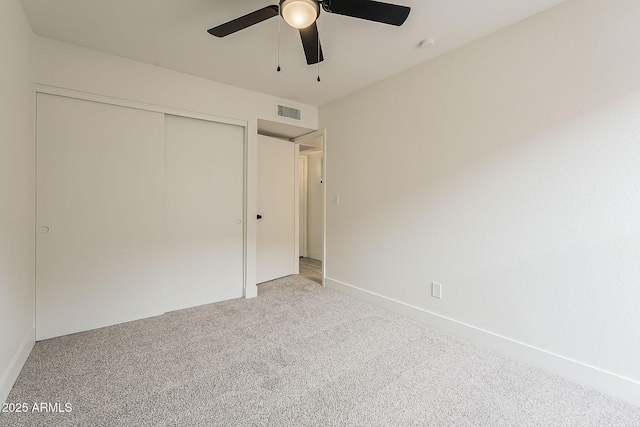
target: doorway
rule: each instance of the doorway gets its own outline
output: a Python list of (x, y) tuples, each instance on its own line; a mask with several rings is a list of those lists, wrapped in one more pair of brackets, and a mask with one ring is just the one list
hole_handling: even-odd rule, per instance
[[(325, 215), (326, 205), (325, 175), (326, 171), (326, 133), (324, 129), (315, 131), (288, 124), (258, 119), (258, 131), (259, 137), (265, 136), (287, 141), (295, 145), (294, 202), (294, 212), (295, 216), (293, 221), (294, 237), (294, 274), (300, 274), (323, 285), (326, 272)], [(315, 191), (312, 197), (315, 202), (309, 206), (309, 188)], [(262, 218), (258, 220), (259, 226), (265, 226), (259, 222), (267, 218), (258, 211)], [(262, 283), (257, 273), (257, 283)], [(309, 238), (311, 227), (313, 232)], [(309, 166), (309, 159), (313, 160)]]
[(300, 245), (299, 274), (322, 285), (324, 276), (325, 244), (325, 148), (325, 132), (322, 130), (294, 139), (295, 143), (299, 145), (299, 153), (301, 169), (299, 179), (300, 200), (299, 213), (300, 217), (299, 224)]

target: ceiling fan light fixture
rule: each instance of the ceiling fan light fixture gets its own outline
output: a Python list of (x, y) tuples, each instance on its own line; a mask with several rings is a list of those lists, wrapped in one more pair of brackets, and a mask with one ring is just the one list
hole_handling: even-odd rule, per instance
[(298, 29), (306, 28), (315, 22), (319, 14), (319, 5), (317, 1), (313, 0), (280, 0), (280, 13), (284, 20), (291, 26)]

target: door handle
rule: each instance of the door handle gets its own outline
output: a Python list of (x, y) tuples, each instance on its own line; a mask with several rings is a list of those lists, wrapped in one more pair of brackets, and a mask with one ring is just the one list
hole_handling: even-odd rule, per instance
[(258, 214), (257, 217), (258, 220), (262, 219), (262, 215)]

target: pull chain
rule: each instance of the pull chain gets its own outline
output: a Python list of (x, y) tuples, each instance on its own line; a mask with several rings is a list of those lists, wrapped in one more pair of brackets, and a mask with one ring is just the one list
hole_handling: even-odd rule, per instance
[(317, 53), (318, 51), (317, 72), (318, 76), (317, 77), (317, 81), (319, 82), (321, 81), (320, 74), (320, 57), (321, 53), (320, 48), (320, 41), (319, 36), (318, 34), (317, 41)]
[(277, 68), (277, 72), (281, 72), (280, 61), (280, 20), (281, 20), (279, 15), (278, 17), (278, 34), (277, 53), (277, 61), (278, 63)]

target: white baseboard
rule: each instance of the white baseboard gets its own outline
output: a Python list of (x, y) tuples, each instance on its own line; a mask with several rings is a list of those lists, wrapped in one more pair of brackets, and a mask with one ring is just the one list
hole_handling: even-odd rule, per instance
[(321, 252), (313, 251), (309, 250), (308, 253), (308, 257), (313, 259), (316, 260), (323, 261), (323, 253)]
[(435, 329), (443, 331), (487, 348), (516, 360), (526, 363), (584, 386), (625, 401), (640, 407), (640, 383), (617, 375), (549, 352), (443, 316), (422, 309), (327, 277), (325, 281), (325, 286), (363, 301), (380, 307), (417, 321)]
[(32, 329), (24, 340), (7, 369), (0, 380), (0, 402), (5, 402), (19, 374), (35, 344), (35, 328)]

